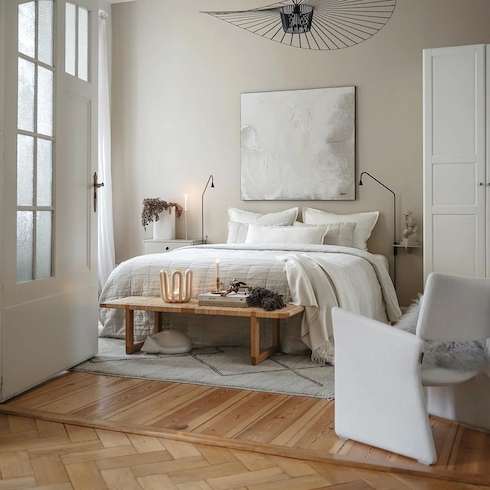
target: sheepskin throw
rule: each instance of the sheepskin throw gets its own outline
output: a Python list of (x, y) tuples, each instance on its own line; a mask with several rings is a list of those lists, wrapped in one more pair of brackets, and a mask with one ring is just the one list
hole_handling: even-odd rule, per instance
[[(423, 368), (432, 368), (436, 367), (452, 369), (462, 371), (476, 371), (490, 365), (490, 358), (489, 354), (486, 350), (484, 341), (466, 342), (450, 342), (426, 341), (426, 347), (423, 362)], [(413, 334), (415, 334), (420, 308), (420, 301), (422, 297), (421, 295), (418, 300), (414, 302), (395, 326), (395, 327)]]

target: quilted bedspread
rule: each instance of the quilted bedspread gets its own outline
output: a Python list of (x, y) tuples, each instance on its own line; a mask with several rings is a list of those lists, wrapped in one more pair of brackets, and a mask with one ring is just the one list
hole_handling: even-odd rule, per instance
[[(216, 282), (216, 258), (220, 260), (220, 277), (225, 286), (236, 278), (250, 286), (268, 288), (284, 296), (285, 301), (292, 301), (284, 257), (289, 254), (307, 257), (324, 264), (325, 290), (337, 287), (328, 274), (328, 262), (332, 263), (349, 284), (349, 291), (356, 296), (354, 300), (360, 314), (385, 322), (396, 320), (400, 314), (393, 286), (385, 268), (377, 257), (367, 252), (352, 248), (322, 245), (271, 245), (217, 244), (181, 248), (168, 253), (137, 256), (122, 263), (112, 272), (101, 294), (100, 303), (127, 296), (160, 296), (160, 270), (193, 269), (193, 297), (214, 289)], [(199, 324), (186, 328), (195, 346), (212, 345), (249, 345), (249, 331), (246, 327), (247, 323), (240, 325), (239, 319), (215, 319), (215, 327), (210, 324), (213, 317), (195, 319)], [(99, 320), (102, 326), (98, 335), (105, 337), (125, 338), (124, 310), (100, 309)], [(300, 324), (294, 322), (281, 328), (281, 336), (286, 352), (298, 351), (305, 348), (301, 340)], [(152, 332), (152, 315), (145, 312), (135, 312), (135, 335), (142, 338)], [(179, 326), (180, 318), (174, 317), (170, 324)], [(321, 297), (322, 291), (321, 284), (316, 293)]]

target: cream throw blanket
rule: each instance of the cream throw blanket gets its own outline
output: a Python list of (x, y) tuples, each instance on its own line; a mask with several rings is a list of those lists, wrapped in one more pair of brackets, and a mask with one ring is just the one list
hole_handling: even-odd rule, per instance
[[(359, 314), (360, 310), (355, 289), (344, 270), (332, 260), (320, 255), (294, 254), (288, 254), (277, 257), (286, 262), (285, 269), (294, 305), (305, 305), (305, 313), (303, 317), (301, 331), (302, 340), (312, 349), (312, 361), (321, 364), (334, 364), (334, 344), (331, 311), (332, 307), (337, 306)], [(386, 269), (378, 264), (371, 254), (360, 250), (351, 248), (342, 252), (358, 256), (368, 261), (374, 268), (381, 287), (388, 317), (391, 322), (395, 322), (400, 318), (401, 314), (393, 284)]]

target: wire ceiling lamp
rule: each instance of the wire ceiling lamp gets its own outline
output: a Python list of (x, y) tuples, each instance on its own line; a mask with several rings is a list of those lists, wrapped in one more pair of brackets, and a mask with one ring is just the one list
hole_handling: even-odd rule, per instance
[(319, 50), (335, 50), (353, 46), (367, 40), (378, 32), (390, 20), (396, 5), (396, 0), (292, 0), (284, 1), (258, 8), (242, 11), (212, 12), (204, 12), (264, 38), (290, 46), (304, 49)]

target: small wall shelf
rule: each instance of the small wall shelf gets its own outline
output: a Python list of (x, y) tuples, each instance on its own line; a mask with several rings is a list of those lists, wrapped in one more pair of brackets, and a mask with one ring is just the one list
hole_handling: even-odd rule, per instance
[(393, 246), (395, 250), (395, 256), (396, 254), (396, 249), (401, 248), (399, 249), (404, 249), (409, 253), (413, 252), (412, 251), (412, 249), (417, 249), (422, 248), (422, 245), (410, 245), (394, 244)]

